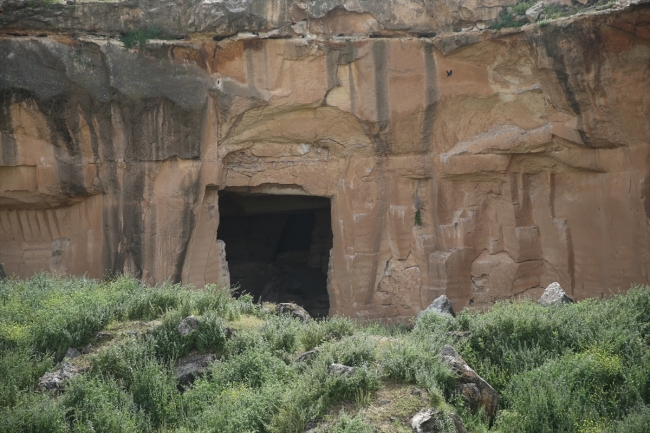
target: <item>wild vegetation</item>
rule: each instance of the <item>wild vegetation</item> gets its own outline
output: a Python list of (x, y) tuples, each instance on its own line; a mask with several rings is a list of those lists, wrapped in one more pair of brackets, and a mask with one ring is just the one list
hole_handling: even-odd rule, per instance
[[(421, 409), (430, 406), (460, 414), (469, 432), (648, 432), (650, 424), (650, 288), (635, 288), (625, 294), (546, 309), (530, 301), (503, 302), (486, 312), (465, 311), (455, 318), (430, 313), (421, 317), (416, 327), (360, 323), (337, 317), (305, 323), (287, 316), (277, 316), (271, 306), (255, 304), (249, 296), (232, 297), (231, 292), (211, 286), (201, 291), (169, 284), (150, 289), (132, 278), (120, 277), (104, 282), (39, 274), (28, 280), (8, 279), (0, 284), (0, 432), (303, 432), (308, 427), (338, 433), (409, 432), (408, 419)], [(453, 376), (438, 354), (443, 344), (453, 344), (472, 367), (501, 393), (497, 417), (491, 426), (481, 413), (473, 414), (449, 394)], [(82, 348), (91, 343), (92, 351), (70, 361), (87, 370), (70, 381), (63, 393), (36, 392), (38, 378), (61, 361), (68, 347)], [(214, 352), (219, 359), (210, 365), (209, 372), (185, 389), (179, 387), (173, 373), (174, 361), (191, 353)], [(198, 318), (198, 329), (184, 337), (176, 330), (181, 320), (192, 313)], [(328, 375), (328, 366), (334, 362), (356, 367), (353, 375)], [(300, 352), (317, 349), (312, 358), (296, 361)], [(115, 338), (105, 342), (96, 336), (98, 331), (110, 332)]]
[[(540, 25), (544, 25), (555, 19), (574, 15), (581, 12), (600, 10), (610, 8), (615, 4), (615, 0), (590, 0), (585, 4), (572, 0), (570, 5), (556, 3), (550, 4), (546, 1), (539, 21)], [(517, 28), (530, 23), (525, 14), (527, 10), (540, 1), (538, 0), (519, 0), (516, 4), (505, 9), (500, 15), (498, 20), (491, 28), (497, 30), (504, 28)]]

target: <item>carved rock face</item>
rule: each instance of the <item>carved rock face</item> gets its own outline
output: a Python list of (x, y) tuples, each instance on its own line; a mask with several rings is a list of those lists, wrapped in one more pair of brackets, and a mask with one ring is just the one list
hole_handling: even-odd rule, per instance
[[(538, 297), (549, 283), (557, 282), (578, 300), (618, 287), (648, 282), (650, 239), (650, 127), (648, 123), (650, 84), (648, 23), (650, 9), (644, 4), (605, 14), (585, 15), (511, 33), (445, 31), (497, 20), (501, 2), (459, 8), (460, 2), (349, 2), (334, 11), (333, 2), (296, 3), (270, 17), (271, 2), (243, 2), (241, 11), (212, 12), (234, 7), (232, 2), (180, 2), (165, 14), (175, 20), (170, 32), (195, 33), (189, 41), (152, 41), (141, 50), (127, 50), (115, 39), (66, 37), (71, 27), (106, 26), (108, 34), (120, 22), (122, 32), (166, 17), (136, 0), (114, 4), (56, 6), (57, 18), (48, 21), (28, 8), (6, 5), (7, 29), (25, 29), (26, 37), (0, 36), (0, 259), (9, 274), (25, 278), (42, 269), (96, 278), (127, 271), (151, 285), (169, 280), (201, 286), (229, 282), (227, 248), (215, 238), (220, 224), (219, 192), (225, 189), (244, 194), (323, 196), (330, 201), (331, 246), (310, 255), (326, 275), (329, 313), (364, 318), (403, 318), (415, 316), (439, 296), (447, 295), (455, 311), (521, 295)], [(73, 18), (94, 8), (106, 9), (101, 21)], [(46, 21), (61, 34), (39, 38), (29, 32), (42, 32)], [(264, 248), (268, 239), (257, 238), (251, 249)], [(212, 36), (250, 32), (217, 41)]]

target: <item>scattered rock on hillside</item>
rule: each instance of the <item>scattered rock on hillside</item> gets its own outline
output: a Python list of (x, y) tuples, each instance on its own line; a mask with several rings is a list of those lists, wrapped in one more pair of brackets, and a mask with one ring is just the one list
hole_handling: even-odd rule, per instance
[(542, 13), (543, 13), (544, 4), (543, 2), (539, 2), (534, 5), (528, 9), (526, 10), (525, 14), (529, 21), (532, 23), (536, 22), (539, 18)]
[(457, 433), (468, 433), (464, 426), (462, 420), (457, 414), (452, 412), (448, 414), (448, 415), (455, 427)]
[(174, 367), (174, 375), (180, 386), (187, 386), (193, 383), (195, 379), (202, 376), (207, 370), (210, 364), (216, 360), (216, 355), (212, 354), (197, 354), (177, 360)]
[(318, 352), (315, 348), (314, 350), (307, 351), (302, 353), (296, 358), (296, 362), (306, 362), (312, 359), (316, 356), (317, 356)]
[(73, 359), (82, 355), (82, 353), (78, 350), (75, 348), (69, 347), (71, 348), (68, 348), (64, 356), (64, 359)]
[(413, 430), (418, 433), (436, 433), (445, 431), (445, 426), (450, 423), (454, 425), (457, 433), (467, 433), (461, 419), (455, 413), (445, 414), (444, 412), (434, 408), (420, 410), (420, 412), (411, 418), (410, 423)]
[(543, 306), (560, 305), (566, 303), (574, 303), (573, 299), (567, 295), (561, 287), (559, 283), (553, 282), (547, 287), (541, 297), (538, 303)]
[(450, 301), (449, 300), (446, 295), (442, 295), (435, 299), (426, 309), (419, 313), (417, 319), (419, 319), (424, 313), (433, 312), (442, 315), (452, 315), (450, 316), (455, 317), (454, 311)]
[(7, 278), (7, 276), (4, 267), (4, 263), (0, 263), (0, 281), (1, 281)]
[(298, 305), (294, 303), (279, 303), (276, 307), (276, 314), (287, 314), (292, 317), (299, 318), (303, 322), (308, 322), (311, 320), (311, 316), (309, 314), (305, 309)]
[(180, 321), (177, 329), (181, 336), (185, 336), (189, 334), (195, 330), (198, 329), (199, 323), (197, 318), (193, 316), (189, 316)]
[(112, 340), (114, 338), (114, 334), (109, 332), (103, 331), (99, 331), (101, 332), (97, 332), (94, 336), (95, 340), (99, 342), (103, 342)]
[(62, 362), (57, 370), (53, 372), (46, 372), (39, 380), (37, 388), (38, 391), (53, 391), (64, 392), (66, 381), (71, 379), (84, 372), (66, 361)]
[(474, 412), (478, 411), (481, 406), (492, 420), (496, 414), (499, 396), (495, 389), (491, 386), (472, 369), (464, 360), (452, 346), (446, 345), (441, 348), (441, 356), (444, 362), (448, 364), (457, 376), (454, 392), (455, 395), (460, 395), (468, 407)]
[(353, 374), (357, 370), (353, 367), (352, 367), (337, 363), (332, 363), (328, 368), (328, 373), (335, 376), (349, 376)]

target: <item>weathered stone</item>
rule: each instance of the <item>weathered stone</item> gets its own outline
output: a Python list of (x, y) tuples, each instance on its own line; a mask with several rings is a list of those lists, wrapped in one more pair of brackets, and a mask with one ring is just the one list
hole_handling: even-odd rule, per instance
[(64, 359), (73, 359), (82, 355), (82, 353), (78, 350), (75, 348), (69, 347), (71, 348), (68, 348), (64, 356)]
[(189, 316), (180, 321), (177, 329), (181, 336), (186, 336), (197, 329), (198, 329), (199, 323), (197, 318), (193, 316)]
[(299, 319), (303, 322), (308, 322), (311, 320), (311, 316), (309, 314), (305, 309), (298, 305), (293, 303), (280, 303), (276, 305), (276, 314), (285, 314)]
[(455, 413), (452, 412), (448, 414), (448, 415), (455, 427), (457, 433), (468, 433), (464, 426), (464, 425), (461, 418)]
[(452, 346), (446, 345), (441, 348), (440, 353), (443, 361), (450, 366), (452, 371), (456, 374), (456, 383), (453, 395), (460, 395), (464, 402), (471, 410), (475, 412), (482, 408), (492, 420), (496, 414), (499, 396), (495, 389), (491, 386), (470, 367)]
[(422, 314), (432, 312), (441, 315), (449, 315), (455, 317), (454, 311), (450, 301), (446, 295), (442, 295), (437, 298), (423, 311), (418, 314), (418, 319)]
[(543, 306), (560, 305), (566, 303), (574, 303), (573, 299), (565, 293), (559, 283), (553, 282), (547, 287), (540, 298), (538, 303)]
[(307, 351), (302, 353), (296, 358), (296, 362), (307, 362), (311, 360), (318, 355), (318, 351), (315, 349), (313, 350)]
[(410, 425), (414, 432), (419, 433), (437, 433), (447, 431), (449, 431), (449, 427), (453, 426), (457, 433), (467, 433), (461, 419), (454, 413), (445, 414), (443, 411), (433, 408), (427, 408), (429, 409), (424, 409), (411, 418)]
[(542, 13), (543, 13), (544, 4), (543, 2), (539, 2), (534, 5), (528, 9), (526, 10), (525, 14), (529, 21), (533, 23), (537, 21)]
[(89, 343), (81, 349), (81, 353), (84, 354), (88, 354), (92, 352), (93, 348), (92, 343)]
[(335, 376), (348, 376), (353, 375), (357, 368), (337, 363), (334, 363), (328, 366), (328, 373)]
[(212, 363), (216, 360), (216, 355), (212, 354), (196, 354), (188, 357), (177, 360), (174, 366), (174, 376), (181, 387), (189, 386), (193, 383), (195, 379), (203, 376), (207, 372), (210, 365)]
[(72, 379), (84, 371), (78, 369), (71, 364), (64, 361), (60, 365), (56, 371), (45, 373), (39, 380), (37, 387), (37, 391), (54, 391), (63, 392), (67, 381)]
[(94, 337), (96, 341), (101, 342), (111, 341), (115, 337), (113, 333), (108, 332), (104, 331), (101, 331), (96, 333)]

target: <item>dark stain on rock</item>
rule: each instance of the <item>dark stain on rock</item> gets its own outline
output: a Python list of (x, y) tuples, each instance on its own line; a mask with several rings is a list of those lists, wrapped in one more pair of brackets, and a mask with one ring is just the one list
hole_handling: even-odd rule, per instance
[(375, 136), (376, 144), (376, 153), (381, 156), (389, 155), (390, 151), (390, 112), (388, 90), (388, 59), (387, 44), (385, 40), (379, 40), (374, 43), (372, 49), (374, 65), (375, 82), (374, 86), (376, 97), (377, 129)]
[(542, 42), (552, 63), (552, 69), (565, 95), (566, 100), (578, 119), (578, 124), (576, 129), (586, 147), (594, 148), (592, 141), (584, 129), (584, 120), (581, 106), (573, 89), (574, 85), (577, 87), (578, 78), (575, 76), (580, 74), (584, 75), (584, 71), (579, 71), (569, 65), (565, 56), (566, 48), (560, 48), (560, 42), (564, 39), (570, 38), (570, 45), (575, 45), (575, 35), (564, 35), (561, 29), (553, 27), (542, 31)]
[(421, 146), (423, 152), (428, 152), (431, 148), (433, 128), (439, 101), (438, 94), (437, 67), (433, 51), (433, 45), (426, 43), (423, 46), (425, 73), (425, 108), (422, 123), (422, 139)]

